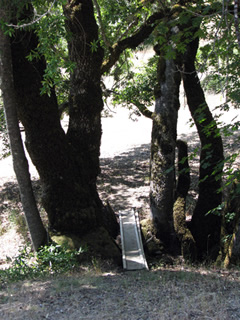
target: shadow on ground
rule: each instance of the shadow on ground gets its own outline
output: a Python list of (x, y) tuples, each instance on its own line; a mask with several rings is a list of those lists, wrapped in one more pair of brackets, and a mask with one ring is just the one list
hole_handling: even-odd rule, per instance
[[(100, 159), (101, 169), (101, 173), (98, 180), (98, 187), (100, 195), (103, 201), (108, 201), (116, 213), (120, 210), (127, 210), (133, 207), (138, 209), (142, 217), (149, 214), (149, 180), (150, 158), (150, 144), (144, 144), (133, 148), (119, 155), (112, 158), (104, 158)], [(199, 153), (199, 140), (196, 132), (186, 135), (182, 135), (178, 138), (188, 142), (189, 146), (189, 153), (191, 156), (190, 164), (191, 168), (191, 175), (192, 183), (189, 197), (190, 207), (191, 207), (197, 196), (198, 171)]]
[[(150, 151), (150, 144), (144, 144), (132, 148), (123, 153), (112, 158), (100, 158), (101, 170), (102, 171), (98, 179), (98, 190), (103, 201), (108, 201), (116, 213), (120, 210), (127, 210), (133, 208), (137, 208), (141, 219), (148, 217), (149, 213), (149, 173)], [(17, 230), (14, 234), (9, 226), (25, 219), (21, 204), (19, 192), (16, 180), (11, 178), (6, 182), (0, 185), (0, 264), (3, 257), (16, 255), (14, 247), (19, 247), (24, 241), (24, 239), (20, 239)], [(187, 215), (192, 215), (198, 195), (199, 146), (199, 141), (197, 133), (196, 132), (189, 134), (182, 134), (179, 138), (188, 142), (189, 148), (191, 175), (191, 185), (187, 199)], [(240, 135), (237, 131), (235, 134), (224, 138), (224, 145), (225, 155), (228, 155), (239, 152), (239, 139)], [(39, 180), (33, 180), (33, 187), (34, 191), (43, 220), (47, 225), (47, 219), (44, 211), (41, 206), (40, 198), (41, 194), (41, 189)], [(238, 157), (234, 164), (228, 163), (227, 165), (232, 170), (239, 169), (240, 165), (240, 157)]]
[[(144, 145), (137, 146), (123, 153), (112, 158), (100, 158), (101, 172), (98, 179), (98, 188), (102, 201), (108, 201), (116, 213), (120, 210), (127, 210), (133, 207), (138, 209), (139, 212), (142, 217), (149, 214), (149, 179), (150, 157), (150, 144), (142, 144)], [(198, 183), (199, 163), (200, 147), (199, 138), (197, 132), (191, 132), (193, 133), (181, 134), (178, 138), (188, 143), (188, 149), (191, 180), (191, 184), (187, 201), (187, 214), (191, 215), (193, 212), (197, 198), (198, 192)], [(223, 138), (224, 149), (226, 158), (229, 155), (239, 152), (239, 139), (240, 135), (236, 132), (229, 136)], [(239, 165), (239, 155), (237, 160), (233, 166), (237, 169)], [(229, 165), (227, 162), (225, 166)]]
[(150, 144), (143, 144), (143, 145), (133, 148), (119, 155), (112, 158), (104, 158), (100, 159), (101, 171), (98, 181), (98, 190), (103, 201), (109, 201), (115, 212), (132, 208), (143, 208), (147, 209), (149, 207), (148, 203), (149, 187), (149, 170), (150, 148)]
[[(129, 209), (133, 207), (141, 211), (149, 212), (149, 174), (150, 152), (150, 144), (142, 144), (126, 151), (112, 158), (100, 158), (101, 173), (98, 178), (98, 189), (102, 200), (110, 203), (115, 212)], [(199, 161), (199, 140), (197, 132), (183, 134), (177, 138), (188, 142), (188, 147), (190, 160), (189, 161), (191, 173), (191, 185), (189, 193), (190, 207), (193, 207), (197, 197)], [(4, 212), (12, 201), (17, 206), (19, 206), (20, 198), (16, 180), (12, 180), (0, 186), (0, 212)], [(225, 154), (227, 156), (231, 154), (239, 152), (240, 143), (239, 142), (240, 135), (237, 131), (230, 136), (223, 138)], [(38, 201), (40, 197), (41, 190), (39, 180), (33, 180), (33, 187)], [(238, 156), (237, 161), (233, 164), (226, 164), (238, 170), (240, 161)]]

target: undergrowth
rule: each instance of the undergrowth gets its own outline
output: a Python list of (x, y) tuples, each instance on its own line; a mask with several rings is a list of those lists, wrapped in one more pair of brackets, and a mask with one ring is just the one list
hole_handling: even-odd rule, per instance
[(14, 258), (12, 262), (10, 258), (8, 258), (12, 263), (11, 267), (0, 271), (0, 283), (4, 284), (10, 282), (14, 282), (19, 280), (39, 278), (48, 275), (53, 275), (67, 272), (73, 270), (78, 264), (79, 255), (85, 251), (81, 248), (78, 250), (71, 250), (66, 247), (54, 244), (50, 244), (52, 245), (41, 247), (36, 253), (32, 252), (30, 247), (26, 247), (21, 251), (19, 255)]

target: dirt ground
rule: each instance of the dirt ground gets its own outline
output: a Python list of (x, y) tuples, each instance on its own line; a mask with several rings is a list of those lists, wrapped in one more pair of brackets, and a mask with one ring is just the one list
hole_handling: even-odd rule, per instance
[[(0, 288), (0, 318), (5, 320), (12, 319), (67, 319), (116, 320), (169, 320), (176, 319), (185, 320), (189, 319), (194, 320), (212, 319), (217, 320), (240, 319), (240, 274), (239, 270), (225, 271), (214, 269), (187, 267), (181, 264), (155, 265), (151, 271), (133, 272), (123, 272), (122, 269), (96, 262), (90, 267), (81, 268), (73, 274), (34, 281), (24, 281)], [(137, 208), (142, 218), (149, 214), (149, 165), (151, 130), (151, 120), (142, 118), (134, 123), (128, 119), (128, 114), (123, 110), (112, 118), (103, 119), (103, 134), (101, 154), (101, 173), (98, 180), (99, 193), (104, 201), (109, 201), (115, 212), (132, 207)], [(14, 219), (18, 218), (21, 207), (17, 186), (12, 169), (11, 159), (7, 158), (0, 163), (0, 267), (6, 267), (6, 256), (13, 257), (24, 244), (25, 240), (14, 226)], [(199, 143), (194, 127), (190, 128), (186, 123), (190, 117), (187, 112), (183, 110), (179, 128), (179, 136), (189, 142), (189, 151), (192, 152)], [(188, 203), (188, 209), (190, 214), (196, 200), (196, 192), (198, 165), (198, 160), (197, 156), (190, 162), (192, 183)], [(228, 137), (224, 140), (226, 152), (233, 153), (239, 151), (239, 143)], [(37, 195), (39, 187), (38, 177), (35, 168), (30, 164), (34, 188)], [(10, 206), (12, 211), (11, 218), (13, 222), (11, 229), (7, 217)], [(239, 166), (239, 160), (234, 166)]]
[(102, 272), (99, 267), (91, 271), (81, 270), (77, 273), (72, 275), (35, 281), (26, 281), (11, 285), (4, 290), (0, 290), (0, 309), (1, 319), (7, 320), (12, 319), (26, 320), (35, 319), (65, 320), (69, 319), (76, 320), (82, 319), (87, 320), (176, 320), (221, 320), (240, 319), (239, 291), (240, 287), (240, 272), (230, 272), (212, 271), (203, 269), (165, 268), (159, 268), (154, 271), (123, 272), (119, 270), (108, 272)]

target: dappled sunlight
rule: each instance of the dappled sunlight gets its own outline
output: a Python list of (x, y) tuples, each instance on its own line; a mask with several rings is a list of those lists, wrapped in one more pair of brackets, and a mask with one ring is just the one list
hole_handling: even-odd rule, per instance
[(101, 159), (101, 173), (98, 180), (98, 188), (101, 198), (106, 201), (109, 201), (114, 210), (116, 211), (133, 208), (143, 208), (148, 211), (149, 207), (148, 201), (149, 191), (149, 171), (150, 149), (150, 145), (144, 145), (133, 148), (128, 152), (125, 152), (112, 158), (105, 158)]

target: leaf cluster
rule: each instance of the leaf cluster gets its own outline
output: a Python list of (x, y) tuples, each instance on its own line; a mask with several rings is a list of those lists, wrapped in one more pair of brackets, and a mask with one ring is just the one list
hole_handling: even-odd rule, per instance
[[(110, 45), (112, 45), (127, 36), (135, 32), (139, 26), (147, 19), (151, 12), (151, 7), (143, 5), (142, 1), (138, 0), (129, 1), (125, 0), (112, 0), (108, 1), (104, 0), (98, 0), (102, 22), (102, 26), (100, 27), (104, 30), (100, 30), (100, 35), (104, 34)], [(102, 44), (108, 51), (105, 41), (101, 35)]]
[[(46, 94), (51, 95), (51, 90), (55, 88), (57, 95), (59, 104), (63, 103), (67, 100), (68, 94), (68, 85), (70, 73), (75, 66), (68, 58), (67, 37), (68, 36), (65, 27), (65, 19), (63, 13), (62, 5), (65, 1), (57, 1), (50, 13), (44, 16), (34, 25), (34, 29), (39, 39), (38, 47), (33, 51), (31, 51), (27, 58), (31, 61), (34, 59), (40, 59), (43, 55), (47, 63), (43, 81), (42, 82), (41, 94)], [(40, 15), (47, 11), (50, 5), (48, 1), (34, 1), (33, 4), (35, 9)]]
[(198, 58), (197, 62), (199, 71), (206, 74), (202, 82), (204, 89), (210, 92), (225, 94), (227, 100), (237, 107), (240, 107), (240, 77), (239, 48), (236, 37), (236, 32), (234, 24), (234, 18), (233, 14), (223, 7), (224, 10), (217, 12), (209, 17), (204, 18), (201, 26), (202, 32), (202, 37), (204, 40), (198, 54)]
[(120, 82), (114, 93), (113, 103), (119, 105), (126, 106), (130, 109), (136, 107), (140, 110), (142, 106), (146, 107), (150, 107), (153, 103), (154, 99), (154, 88), (156, 84), (157, 80), (157, 58), (156, 56), (148, 60), (147, 64), (143, 65), (137, 69), (133, 70), (126, 75)]

